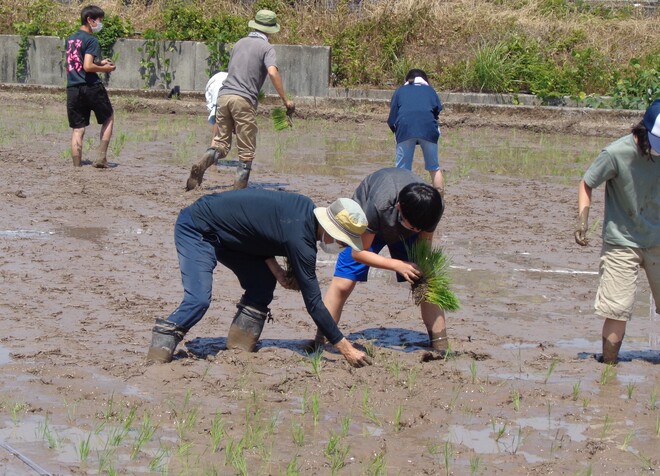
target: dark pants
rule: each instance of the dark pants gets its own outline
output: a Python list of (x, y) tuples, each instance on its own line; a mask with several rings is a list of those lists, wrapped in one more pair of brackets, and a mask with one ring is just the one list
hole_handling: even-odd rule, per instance
[(212, 294), (213, 271), (218, 261), (229, 269), (237, 276), (244, 291), (243, 298), (245, 303), (267, 307), (272, 301), (276, 282), (275, 278), (267, 266), (263, 256), (255, 256), (226, 249), (213, 237), (205, 236), (197, 230), (191, 216), (189, 209), (185, 208), (180, 213), (176, 222), (174, 235), (184, 290), (183, 300), (177, 309), (168, 317), (168, 321), (188, 330), (200, 321), (210, 306)]

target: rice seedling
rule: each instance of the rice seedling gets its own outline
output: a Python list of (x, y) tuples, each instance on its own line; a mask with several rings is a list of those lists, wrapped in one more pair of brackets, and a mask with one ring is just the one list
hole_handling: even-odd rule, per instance
[(492, 425), (495, 432), (495, 439), (496, 443), (499, 443), (499, 440), (505, 435), (507, 428), (507, 427), (506, 423), (505, 423), (497, 428), (495, 428), (495, 423), (493, 419)]
[(285, 476), (297, 476), (300, 474), (301, 468), (300, 470), (300, 465), (298, 461), (297, 456), (294, 456), (290, 462), (288, 464), (285, 471)]
[(28, 403), (18, 402), (13, 405), (12, 405), (11, 409), (12, 421), (14, 425), (17, 425), (19, 421), (19, 415), (25, 412), (28, 408)]
[(396, 409), (394, 419), (394, 431), (398, 433), (400, 431), (401, 427), (401, 420), (403, 409), (403, 405), (399, 404)]
[(302, 415), (306, 414), (307, 409), (308, 405), (308, 396), (306, 388), (301, 399), (301, 413)]
[(416, 385), (419, 369), (412, 367), (407, 371), (406, 385), (409, 393), (413, 393), (412, 392)]
[(321, 381), (322, 359), (322, 351), (320, 348), (318, 351), (307, 354), (310, 359), (312, 370), (312, 374), (316, 377), (318, 381)]
[(271, 111), (271, 118), (273, 125), (274, 130), (278, 132), (282, 131), (289, 128), (293, 128), (293, 123), (291, 118), (291, 114), (288, 114), (286, 109), (282, 107), (274, 107)]
[(657, 391), (654, 387), (650, 395), (649, 406), (651, 410), (656, 410), (657, 408)]
[(611, 364), (606, 364), (601, 373), (600, 380), (600, 384), (602, 385), (606, 385), (611, 379), (614, 375), (614, 366)]
[(382, 425), (376, 415), (373, 407), (369, 401), (369, 390), (366, 386), (363, 393), (362, 403), (362, 407), (363, 415), (369, 420), (378, 426)]
[(632, 397), (635, 386), (634, 383), (630, 382), (626, 385), (627, 397), (630, 400)]
[(520, 393), (517, 389), (513, 389), (511, 397), (513, 406), (514, 407), (514, 411), (518, 412), (520, 409), (520, 405), (521, 397)]
[(367, 341), (364, 346), (365, 348), (365, 352), (370, 358), (374, 359), (376, 355), (376, 349), (373, 338), (372, 340)]
[(448, 476), (450, 475), (450, 464), (452, 457), (452, 449), (451, 445), (449, 441), (445, 441), (443, 451), (445, 470), (445, 474)]
[(350, 449), (350, 445), (342, 445), (340, 435), (332, 434), (329, 439), (325, 449), (324, 450), (324, 454), (329, 461), (332, 476), (336, 475), (339, 470), (344, 467), (346, 458)]
[(609, 433), (612, 427), (612, 421), (609, 415), (606, 414), (603, 421), (603, 425), (601, 433), (601, 438), (605, 438)]
[(555, 368), (558, 363), (558, 359), (553, 359), (550, 364), (545, 376), (544, 380), (544, 384), (547, 384), (547, 382), (552, 374)]
[(166, 464), (166, 459), (169, 455), (169, 451), (165, 448), (161, 446), (153, 457), (149, 462), (148, 469), (152, 472), (162, 472), (162, 470)]
[(471, 383), (474, 385), (477, 379), (477, 365), (476, 360), (473, 359), (470, 364), (470, 368), (469, 366), (471, 377)]
[(548, 428), (551, 428), (552, 424), (552, 403), (549, 399), (546, 403), (547, 409), (548, 424)]
[(78, 402), (76, 401), (69, 403), (65, 398), (63, 401), (67, 414), (67, 421), (71, 424), (75, 422)]
[(434, 456), (438, 454), (439, 452), (439, 444), (435, 443), (436, 442), (429, 441), (427, 444), (426, 448), (429, 453), (429, 455)]
[(225, 435), (225, 423), (222, 417), (217, 411), (211, 423), (210, 433), (211, 441), (211, 447), (213, 454), (218, 450), (220, 443), (222, 439)]
[(655, 432), (656, 436), (660, 436), (660, 415), (657, 415), (656, 417), (655, 428)]
[(341, 433), (342, 436), (348, 436), (351, 423), (351, 417), (347, 415), (343, 416), (342, 416), (340, 421)]
[(293, 441), (298, 447), (303, 447), (305, 439), (305, 432), (303, 426), (299, 424), (293, 424), (291, 429)]
[(126, 132), (121, 131), (114, 137), (112, 142), (111, 149), (113, 157), (117, 158), (120, 154), (124, 146), (128, 136)]
[(240, 474), (247, 474), (246, 462), (244, 452), (243, 440), (242, 439), (237, 442), (233, 439), (230, 439), (225, 448), (225, 465), (233, 467)]
[(59, 445), (59, 441), (57, 436), (50, 428), (48, 415), (46, 415), (44, 421), (38, 425), (37, 432), (38, 430), (38, 435), (48, 443), (48, 447), (52, 449), (56, 449)]
[(149, 415), (144, 415), (139, 431), (132, 448), (131, 453), (131, 459), (135, 459), (139, 454), (143, 446), (151, 440), (157, 428), (158, 427), (154, 426)]
[(621, 446), (620, 445), (620, 449), (625, 451), (628, 447), (634, 436), (634, 430), (631, 430), (631, 431), (627, 433)]
[(91, 447), (90, 440), (93, 433), (89, 433), (86, 439), (80, 439), (78, 447), (78, 455), (80, 459), (81, 463), (86, 462), (89, 456), (90, 451)]
[(407, 248), (407, 252), (410, 260), (419, 266), (422, 274), (421, 278), (411, 285), (411, 292), (415, 305), (420, 305), (423, 301), (438, 305), (442, 310), (453, 311), (459, 309), (460, 303), (455, 294), (451, 291), (449, 273), (450, 259), (443, 253), (441, 248), (434, 248), (428, 240), (420, 239)]
[(179, 439), (183, 440), (189, 430), (193, 429), (197, 421), (199, 413), (199, 409), (196, 407), (190, 407), (190, 402), (192, 394), (192, 390), (188, 389), (185, 396), (183, 403), (179, 409), (176, 405), (172, 405), (172, 413), (174, 422)]
[(387, 474), (385, 458), (385, 453), (386, 452), (382, 451), (377, 454), (374, 457), (369, 463), (367, 470), (365, 472), (366, 475), (375, 476), (379, 476)]
[(477, 475), (481, 466), (481, 460), (479, 456), (474, 456), (469, 459), (470, 468), (470, 475), (472, 476)]
[(572, 388), (572, 400), (576, 402), (579, 397), (580, 391), (581, 381), (579, 381), (575, 383)]
[(639, 452), (635, 454), (639, 460), (641, 464), (641, 468), (643, 472), (653, 472), (654, 470), (654, 466), (652, 458), (646, 456), (640, 452)]
[(99, 474), (103, 473), (112, 474), (116, 474), (116, 471), (113, 465), (113, 462), (116, 458), (116, 447), (105, 447), (103, 451), (99, 455), (99, 466), (98, 470)]
[(401, 364), (399, 360), (396, 360), (389, 362), (386, 367), (389, 373), (393, 376), (397, 383), (399, 383), (401, 368)]
[(586, 410), (589, 405), (590, 401), (591, 400), (587, 398), (583, 398), (582, 400), (582, 404), (583, 410)]
[(318, 425), (319, 417), (319, 397), (318, 393), (314, 393), (312, 396), (311, 403), (312, 411), (314, 426)]

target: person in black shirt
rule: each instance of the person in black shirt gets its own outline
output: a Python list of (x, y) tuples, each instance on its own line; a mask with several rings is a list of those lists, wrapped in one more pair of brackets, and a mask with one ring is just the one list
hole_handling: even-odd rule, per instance
[[(351, 365), (359, 367), (372, 363), (368, 356), (355, 348), (342, 334), (324, 304), (316, 274), (317, 240), (324, 251), (338, 252), (343, 245), (358, 251), (362, 249), (361, 235), (366, 230), (367, 220), (361, 207), (351, 199), (340, 198), (327, 207), (316, 207), (310, 198), (295, 193), (252, 189), (242, 189), (204, 196), (180, 212), (175, 227), (175, 239), (184, 290), (184, 298), (178, 308), (166, 319), (157, 319), (152, 335), (152, 343), (147, 356), (148, 361), (164, 363), (172, 360), (175, 348), (189, 330), (202, 319), (211, 303), (213, 271), (218, 261), (230, 269), (237, 277), (244, 292), (228, 334), (227, 347), (253, 351), (269, 313), (269, 308), (277, 281), (285, 288), (299, 287), (308, 312), (324, 336), (338, 349)], [(290, 279), (275, 260), (276, 256), (286, 257), (295, 279)]]
[(98, 6), (91, 5), (83, 8), (81, 12), (81, 28), (65, 40), (67, 80), (67, 113), (69, 125), (72, 129), (71, 152), (74, 167), (82, 166), (82, 154), (85, 129), (90, 123), (91, 112), (94, 111), (98, 123), (102, 124), (97, 158), (93, 165), (98, 168), (107, 168), (107, 150), (112, 136), (114, 121), (114, 112), (106, 90), (97, 73), (111, 73), (116, 67), (111, 60), (102, 58), (102, 51), (99, 41), (92, 33), (99, 33), (103, 26), (104, 11)]

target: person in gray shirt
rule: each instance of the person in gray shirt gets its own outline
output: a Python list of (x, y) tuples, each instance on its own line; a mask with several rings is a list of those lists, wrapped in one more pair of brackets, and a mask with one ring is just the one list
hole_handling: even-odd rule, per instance
[(598, 360), (607, 364), (616, 364), (624, 336), (627, 322), (631, 319), (634, 305), (639, 269), (644, 268), (656, 306), (655, 313), (659, 312), (657, 305), (660, 301), (660, 99), (656, 99), (646, 111), (642, 121), (632, 128), (631, 133), (606, 146), (588, 169), (579, 185), (578, 200), (578, 217), (574, 234), (576, 242), (583, 247), (587, 245), (588, 218), (593, 188), (605, 183), (605, 207), (602, 233), (603, 243), (601, 252), (599, 273), (600, 279), (594, 306), (596, 314), (605, 319), (602, 329), (602, 357), (597, 356)]
[(205, 171), (220, 159), (225, 158), (231, 149), (232, 137), (236, 133), (239, 162), (234, 183), (234, 190), (247, 187), (255, 153), (258, 128), (256, 123), (257, 97), (268, 76), (290, 115), (295, 108), (295, 103), (287, 98), (276, 62), (275, 48), (269, 43), (268, 35), (276, 33), (281, 29), (275, 13), (269, 10), (260, 10), (248, 24), (252, 30), (248, 35), (237, 42), (232, 49), (227, 76), (218, 94), (216, 113), (217, 134), (213, 138), (211, 146), (197, 163), (193, 164), (186, 186), (186, 190), (191, 190), (201, 185)]

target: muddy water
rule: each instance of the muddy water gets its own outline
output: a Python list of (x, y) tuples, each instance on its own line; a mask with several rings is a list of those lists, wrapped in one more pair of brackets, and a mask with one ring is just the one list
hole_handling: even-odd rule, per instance
[[(3, 212), (0, 216), (0, 309), (4, 329), (0, 336), (0, 440), (21, 454), (22, 460), (0, 446), (0, 466), (5, 474), (35, 474), (26, 459), (51, 474), (245, 474), (642, 474), (658, 467), (657, 322), (649, 319), (649, 289), (643, 277), (618, 367), (612, 370), (597, 363), (601, 322), (592, 313), (600, 241), (596, 235), (587, 249), (574, 244), (572, 234), (577, 179), (590, 160), (614, 135), (586, 137), (558, 134), (539, 117), (533, 130), (474, 127), (447, 114), (440, 157), (447, 176), (447, 209), (434, 240), (451, 256), (453, 285), (463, 308), (447, 316), (453, 354), (443, 360), (424, 359), (426, 333), (406, 285), (397, 284), (391, 273), (373, 269), (368, 282), (359, 284), (346, 305), (341, 324), (344, 334), (374, 354), (374, 366), (353, 370), (328, 346), (316, 363), (303, 349), (315, 331), (298, 293), (278, 289), (272, 307), (275, 321), (266, 325), (256, 354), (226, 350), (226, 335), (241, 291), (235, 278), (220, 266), (215, 273), (212, 308), (186, 337), (171, 365), (146, 366), (144, 361), (154, 317), (165, 317), (178, 305), (182, 290), (171, 230), (178, 211), (203, 194), (225, 190), (233, 182), (233, 168), (226, 165), (208, 171), (201, 189), (186, 193), (183, 186), (191, 163), (207, 146), (209, 130), (201, 115), (131, 113), (119, 108), (111, 159), (114, 168), (72, 170), (67, 159), (68, 134), (60, 103), (26, 101), (3, 94), (3, 112), (0, 116)], [(357, 121), (349, 115), (339, 121), (296, 119), (294, 129), (276, 134), (265, 117), (260, 119), (260, 134), (252, 186), (301, 192), (323, 205), (351, 193), (365, 174), (392, 164), (395, 144), (383, 120)], [(335, 257), (320, 253), (317, 270), (322, 289), (330, 283)], [(595, 192), (593, 218), (603, 215), (601, 190)], [(420, 156), (414, 166), (424, 179)], [(86, 140), (99, 134), (93, 125)]]

